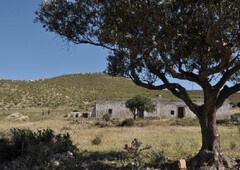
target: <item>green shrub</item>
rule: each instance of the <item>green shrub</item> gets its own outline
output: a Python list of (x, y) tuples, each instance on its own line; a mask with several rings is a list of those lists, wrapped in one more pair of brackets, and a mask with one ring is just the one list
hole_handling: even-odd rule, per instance
[(101, 137), (100, 136), (96, 136), (92, 141), (92, 144), (95, 145), (100, 145), (102, 141)]
[(131, 118), (123, 120), (121, 126), (125, 126), (129, 127), (134, 126), (134, 120)]
[(3, 162), (12, 160), (12, 159), (17, 157), (17, 155), (14, 150), (15, 150), (13, 145), (11, 145), (9, 139), (5, 138), (1, 138), (0, 141), (0, 163), (4, 163)]
[(111, 120), (111, 114), (108, 113), (106, 114), (102, 117), (103, 120), (107, 122)]
[(230, 144), (230, 149), (233, 150), (235, 149), (237, 145), (236, 144), (235, 142), (231, 141)]
[(223, 125), (227, 126), (231, 124), (231, 120), (227, 118), (225, 119), (219, 119), (215, 122), (219, 125)]
[(132, 162), (129, 166), (128, 169), (145, 169), (145, 165), (148, 164), (152, 164), (150, 165), (155, 166), (164, 161), (164, 157), (163, 153), (158, 151), (151, 146), (150, 145), (142, 146), (142, 142), (141, 142), (136, 139), (135, 139), (130, 143), (132, 144), (126, 144), (124, 148), (127, 152), (128, 156)]
[(107, 127), (108, 125), (108, 123), (106, 122), (97, 122), (96, 121), (95, 126), (101, 127), (99, 128)]
[(61, 134), (55, 135), (51, 129), (39, 130), (37, 132), (33, 132), (28, 129), (13, 129), (9, 131), (11, 134), (10, 138), (5, 138), (7, 137), (0, 138), (0, 169), (32, 169), (35, 165), (40, 166), (40, 169), (49, 169), (50, 163), (53, 158), (54, 154), (60, 154), (69, 151), (73, 151), (77, 149), (71, 142), (69, 134)]
[(177, 126), (199, 126), (200, 125), (198, 119), (177, 119), (170, 125)]

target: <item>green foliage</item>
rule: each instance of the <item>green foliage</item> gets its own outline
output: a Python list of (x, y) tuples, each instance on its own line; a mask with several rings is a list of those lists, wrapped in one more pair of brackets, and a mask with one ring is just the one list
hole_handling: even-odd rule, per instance
[[(127, 152), (128, 153), (128, 157), (133, 160), (132, 164), (129, 165), (131, 169), (138, 169), (136, 170), (144, 169), (145, 164), (147, 163), (151, 163), (151, 165), (157, 164), (159, 165), (164, 159), (163, 153), (159, 152), (153, 148), (154, 147), (148, 145), (144, 147), (142, 146), (142, 142), (141, 142), (136, 139), (135, 139), (130, 143), (132, 144), (126, 144), (124, 148)], [(150, 156), (150, 160), (149, 157), (147, 160), (147, 155)], [(151, 152), (146, 152), (146, 151), (150, 151)]]
[(103, 120), (107, 122), (110, 121), (112, 116), (110, 116), (112, 115), (108, 113), (106, 114), (102, 117)]
[(100, 145), (102, 142), (102, 140), (100, 136), (95, 136), (95, 137), (92, 141), (92, 145)]
[(99, 121), (95, 123), (95, 126), (97, 126), (101, 128), (109, 126), (108, 125), (108, 123), (104, 121), (105, 122), (99, 122)]
[(9, 139), (5, 137), (0, 138), (0, 152), (1, 150), (0, 159), (0, 169), (28, 169), (28, 167), (38, 166), (42, 168), (49, 166), (51, 160), (55, 154), (60, 154), (64, 152), (71, 151), (75, 151), (76, 147), (72, 145), (72, 142), (70, 138), (69, 134), (61, 134), (55, 135), (53, 131), (50, 129), (38, 130), (37, 132), (33, 132), (28, 129), (11, 129), (10, 132), (11, 136)]
[(134, 118), (135, 120), (136, 116), (139, 116), (140, 112), (144, 113), (144, 111), (151, 112), (155, 111), (156, 110), (155, 105), (152, 101), (152, 100), (148, 98), (143, 96), (138, 95), (134, 97), (133, 98), (126, 101), (126, 107), (130, 109), (130, 111), (134, 114)]
[(235, 149), (237, 145), (236, 144), (235, 142), (231, 141), (230, 144), (230, 149), (233, 150)]
[(131, 118), (127, 119), (126, 119), (122, 121), (121, 126), (124, 126), (129, 127), (134, 126), (134, 120)]
[(219, 125), (223, 125), (227, 126), (231, 125), (231, 120), (227, 118), (223, 119), (220, 119), (216, 120), (216, 123)]
[(198, 119), (188, 119), (184, 118), (186, 119), (177, 119), (172, 123), (171, 124), (171, 125), (176, 126), (185, 126), (183, 127), (190, 126), (199, 126), (200, 125)]
[[(185, 79), (198, 83), (201, 78), (206, 78), (210, 75), (215, 76), (216, 73), (223, 74), (230, 66), (226, 65), (223, 69), (222, 64), (228, 64), (232, 67), (237, 66), (230, 74), (235, 76), (231, 77), (236, 81), (238, 80), (239, 70), (238, 66), (240, 58), (234, 59), (235, 55), (239, 54), (239, 45), (238, 41), (240, 32), (238, 22), (240, 18), (238, 11), (239, 1), (177, 1), (132, 1), (127, 3), (123, 0), (115, 1), (105, 0), (107, 1), (89, 1), (85, 0), (73, 2), (68, 2), (64, 0), (60, 0), (41, 4), (36, 14), (36, 22), (40, 22), (46, 31), (54, 32), (67, 40), (76, 44), (90, 44), (103, 47), (108, 49), (113, 53), (110, 57), (110, 70), (120, 70), (120, 72), (113, 75), (121, 75), (126, 70), (131, 74), (131, 78), (137, 83), (149, 88), (160, 78), (167, 86), (158, 86), (158, 88), (167, 88), (176, 94), (176, 88), (184, 92), (180, 86), (173, 83), (170, 84), (166, 79), (169, 74), (174, 78)], [(206, 73), (198, 77), (197, 73)], [(231, 78), (228, 75), (226, 82)], [(119, 59), (113, 59), (112, 55)], [(120, 67), (112, 66), (116, 65)]]
[(126, 68), (127, 68), (126, 63), (127, 63), (126, 59), (123, 54), (115, 52), (114, 55), (109, 55), (107, 59), (108, 63), (107, 70), (105, 72), (110, 75), (113, 76), (128, 76), (127, 73), (128, 75)]

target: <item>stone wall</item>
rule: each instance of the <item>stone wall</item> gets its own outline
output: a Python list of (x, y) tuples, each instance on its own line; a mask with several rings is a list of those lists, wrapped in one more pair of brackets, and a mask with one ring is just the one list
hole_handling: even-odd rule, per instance
[(122, 119), (133, 117), (133, 114), (129, 111), (131, 110), (127, 109), (125, 105), (126, 99), (98, 99), (97, 98), (96, 103), (92, 116), (93, 114), (93, 117), (101, 118), (102, 117), (106, 114), (109, 113), (111, 114), (113, 118), (124, 118)]
[[(196, 117), (194, 113), (189, 109), (183, 101), (179, 100), (168, 100), (158, 99), (160, 100), (156, 100), (152, 101), (156, 104), (156, 111), (152, 113), (144, 112), (144, 117), (147, 118), (153, 117), (156, 118), (180, 118), (182, 113), (182, 117), (194, 118)], [(130, 110), (126, 108), (125, 104), (128, 99), (96, 99), (96, 104), (94, 108), (92, 113), (92, 117), (95, 117), (100, 118), (106, 114), (108, 113), (112, 115), (113, 118), (119, 118), (121, 119), (130, 118), (134, 117)], [(230, 114), (230, 106), (229, 101), (226, 101), (222, 107), (218, 110), (217, 115), (218, 118), (229, 118)], [(197, 101), (196, 104), (201, 104), (204, 102)]]

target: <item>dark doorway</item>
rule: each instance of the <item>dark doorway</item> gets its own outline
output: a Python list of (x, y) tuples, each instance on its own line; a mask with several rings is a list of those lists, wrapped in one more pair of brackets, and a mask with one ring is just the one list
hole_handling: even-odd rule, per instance
[(112, 109), (108, 109), (108, 114), (112, 114), (113, 112), (113, 110)]
[(82, 117), (84, 118), (88, 118), (89, 117), (89, 113), (82, 113)]
[(183, 118), (184, 116), (184, 107), (178, 107), (178, 118)]
[(138, 117), (143, 119), (144, 117), (144, 111), (142, 110), (140, 110), (138, 114), (139, 114)]

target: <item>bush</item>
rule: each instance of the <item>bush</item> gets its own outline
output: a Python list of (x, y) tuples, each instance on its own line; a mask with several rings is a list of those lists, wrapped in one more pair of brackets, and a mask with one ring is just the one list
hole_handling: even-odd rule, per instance
[(126, 144), (124, 148), (127, 152), (128, 154), (128, 158), (130, 158), (133, 162), (129, 165), (128, 169), (146, 169), (143, 167), (147, 164), (151, 164), (153, 166), (159, 165), (160, 163), (164, 161), (164, 157), (163, 153), (158, 151), (151, 146), (150, 145), (142, 146), (142, 142), (141, 142), (136, 139), (134, 139), (131, 144)]
[(0, 141), (0, 163), (4, 163), (3, 162), (12, 160), (12, 159), (17, 157), (17, 153), (16, 155), (15, 150), (13, 146), (13, 144), (12, 146), (7, 138), (1, 138)]
[(231, 141), (230, 144), (230, 149), (233, 150), (235, 149), (237, 145), (236, 144), (235, 142)]
[(92, 144), (95, 145), (100, 145), (102, 141), (101, 137), (100, 136), (96, 136), (92, 141)]
[(177, 126), (199, 126), (200, 125), (198, 119), (176, 119), (175, 122), (174, 122), (170, 125)]
[(123, 120), (121, 126), (125, 126), (129, 127), (134, 126), (134, 120), (131, 118)]
[(39, 166), (41, 170), (42, 169), (49, 169), (50, 164), (55, 154), (61, 154), (65, 152), (72, 151), (76, 150), (76, 147), (71, 142), (69, 134), (61, 134), (55, 135), (51, 129), (39, 130), (37, 132), (33, 132), (28, 129), (10, 129), (11, 137), (6, 139), (6, 137), (0, 138), (0, 169), (31, 169), (35, 166)]
[(106, 122), (97, 122), (96, 121), (95, 126), (97, 126), (101, 128), (107, 127), (108, 125), (108, 123)]
[(219, 125), (223, 125), (227, 126), (231, 124), (231, 120), (226, 118), (227, 119), (220, 119), (215, 122)]
[(102, 119), (107, 122), (111, 120), (111, 114), (108, 113), (104, 115)]

